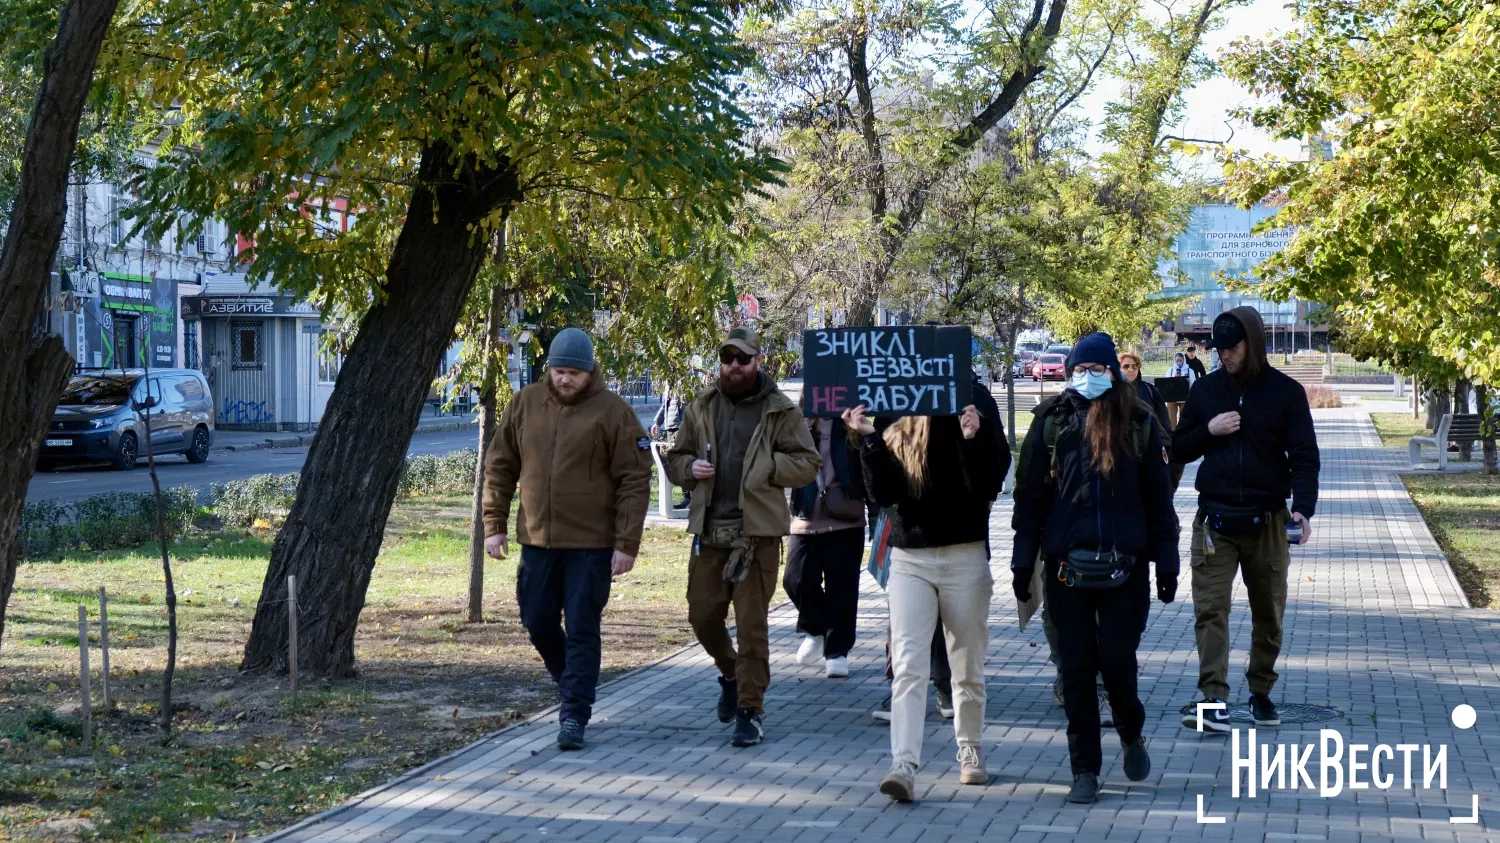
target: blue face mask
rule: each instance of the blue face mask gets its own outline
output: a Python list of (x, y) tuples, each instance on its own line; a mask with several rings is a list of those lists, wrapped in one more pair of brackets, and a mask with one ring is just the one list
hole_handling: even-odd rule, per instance
[(1111, 374), (1107, 371), (1099, 373), (1088, 372), (1071, 374), (1070, 387), (1086, 399), (1091, 400), (1095, 399), (1109, 391), (1112, 387)]

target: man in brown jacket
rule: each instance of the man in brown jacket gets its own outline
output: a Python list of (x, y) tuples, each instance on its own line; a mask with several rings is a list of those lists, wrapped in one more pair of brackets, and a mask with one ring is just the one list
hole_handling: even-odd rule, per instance
[(601, 616), (609, 596), (612, 577), (632, 570), (649, 502), (650, 443), (633, 409), (617, 395), (604, 389), (587, 334), (570, 327), (555, 336), (548, 352), (548, 381), (524, 388), (509, 405), (487, 455), (483, 512), (487, 554), (498, 559), (506, 556), (509, 509), (518, 485), (521, 499), (517, 518), (521, 560), (517, 575), (517, 596), (522, 622), (558, 686), (562, 700), (558, 746), (566, 751), (580, 749), (595, 697), (601, 662)]
[[(770, 680), (767, 613), (778, 582), (782, 538), (790, 532), (790, 514), (785, 490), (814, 482), (822, 461), (798, 408), (761, 369), (760, 341), (752, 329), (741, 327), (731, 330), (719, 349), (721, 368), (718, 384), (703, 392), (688, 406), (676, 441), (667, 458), (671, 482), (693, 492), (688, 530), (696, 536), (690, 561), (687, 597), (690, 625), (721, 673), (718, 712), (721, 723), (737, 720), (731, 744), (741, 748), (762, 742), (763, 697)], [(738, 649), (731, 642), (725, 623), (730, 605), (735, 609)]]

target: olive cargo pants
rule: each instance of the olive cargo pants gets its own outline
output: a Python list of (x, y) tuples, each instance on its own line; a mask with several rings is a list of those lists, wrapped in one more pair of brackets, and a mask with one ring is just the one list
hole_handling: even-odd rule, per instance
[(1287, 595), (1290, 553), (1283, 529), (1289, 515), (1284, 507), (1277, 513), (1272, 513), (1265, 527), (1254, 533), (1230, 536), (1211, 531), (1203, 524), (1204, 513), (1201, 508), (1194, 520), (1191, 545), (1192, 594), (1194, 603), (1196, 640), (1200, 661), (1199, 687), (1206, 698), (1229, 699), (1228, 668), (1229, 655), (1228, 624), (1234, 579), (1237, 568), (1248, 593), (1253, 624), (1246, 680), (1251, 693), (1269, 694), (1278, 679), (1275, 664), (1282, 646), (1283, 619)]
[[(768, 610), (777, 587), (781, 555), (781, 539), (759, 539), (745, 580), (732, 584), (722, 577), (731, 550), (702, 546), (696, 541), (690, 558), (687, 594), (689, 621), (698, 640), (715, 663), (722, 676), (737, 679), (738, 706), (762, 714), (764, 695), (770, 681), (768, 627)], [(731, 639), (725, 624), (731, 604), (734, 608), (738, 650)]]

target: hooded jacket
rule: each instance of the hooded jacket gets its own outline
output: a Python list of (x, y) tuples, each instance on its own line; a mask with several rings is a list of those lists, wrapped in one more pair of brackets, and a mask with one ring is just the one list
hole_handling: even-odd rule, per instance
[[(1070, 388), (1057, 397), (1040, 403), (1021, 449), (1015, 484), (1013, 569), (1033, 568), (1039, 551), (1045, 559), (1059, 557), (1074, 549), (1114, 549), (1138, 557), (1139, 562), (1154, 561), (1160, 575), (1176, 576), (1179, 569), (1177, 521), (1173, 507), (1170, 474), (1160, 455), (1163, 446), (1154, 413), (1139, 399), (1135, 402), (1133, 424), (1150, 426), (1145, 453), (1120, 461), (1108, 478), (1092, 466), (1092, 453), (1083, 432), (1091, 402)], [(1056, 439), (1056, 477), (1049, 483), (1054, 457), (1044, 441), (1045, 418), (1054, 413), (1063, 426)]]
[[(1259, 363), (1256, 377), (1240, 382), (1222, 367), (1194, 382), (1174, 433), (1172, 450), (1173, 462), (1185, 464), (1202, 458), (1195, 484), (1202, 505), (1215, 503), (1264, 507), (1268, 512), (1278, 511), (1291, 496), (1293, 511), (1312, 519), (1316, 509), (1320, 456), (1306, 392), (1296, 380), (1269, 366), (1266, 357), (1264, 327), (1259, 314), (1253, 307), (1241, 307), (1228, 311), (1245, 327), (1247, 355)], [(1227, 436), (1214, 436), (1207, 425), (1215, 416), (1236, 410), (1241, 415), (1240, 430)]]
[[(739, 495), (745, 537), (782, 537), (790, 533), (790, 516), (785, 489), (802, 487), (814, 481), (822, 462), (799, 408), (772, 383), (767, 393), (759, 399), (765, 403), (745, 453)], [(715, 463), (722, 461), (723, 450), (717, 442), (716, 408), (720, 397), (717, 385), (701, 392), (687, 408), (675, 443), (667, 455), (668, 473), (673, 484), (693, 492), (688, 531), (701, 536), (706, 526), (708, 509), (711, 505), (716, 478), (698, 480), (692, 476), (691, 465), (697, 459), (708, 459), (710, 445)]]
[(509, 404), (487, 454), (482, 513), (486, 535), (506, 534), (511, 503), (518, 486), (520, 493), (517, 540), (523, 545), (546, 548), (595, 549), (612, 547), (634, 557), (638, 551), (650, 495), (650, 444), (633, 408), (617, 395), (604, 389), (604, 381), (595, 374), (576, 403), (562, 404), (544, 382), (525, 387)]

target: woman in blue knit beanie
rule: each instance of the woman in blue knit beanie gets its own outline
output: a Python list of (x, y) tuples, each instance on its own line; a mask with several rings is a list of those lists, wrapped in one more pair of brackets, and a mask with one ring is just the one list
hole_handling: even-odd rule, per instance
[(1067, 389), (1037, 408), (1018, 461), (1014, 493), (1013, 589), (1019, 602), (1029, 602), (1034, 568), (1041, 561), (1047, 608), (1056, 627), (1073, 783), (1067, 800), (1087, 804), (1097, 800), (1102, 763), (1100, 710), (1095, 677), (1101, 676), (1123, 749), (1123, 765), (1127, 778), (1137, 782), (1149, 775), (1150, 763), (1143, 735), (1146, 714), (1138, 695), (1136, 650), (1148, 616), (1150, 596), (1148, 562), (1156, 562), (1157, 596), (1166, 604), (1175, 598), (1178, 571), (1177, 524), (1155, 416), (1135, 399), (1136, 391), (1122, 373), (1110, 335), (1096, 332), (1077, 342), (1069, 356)]

